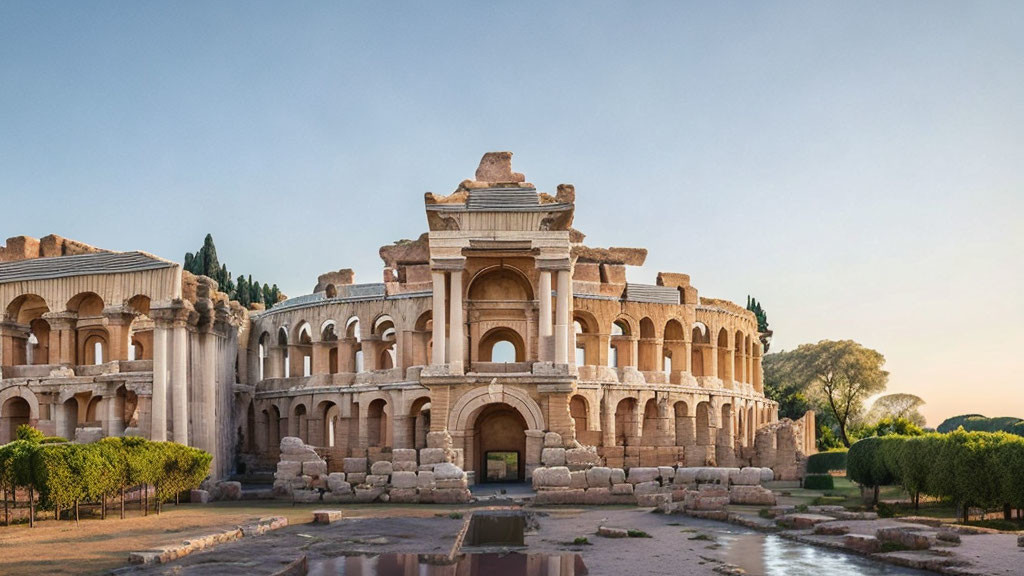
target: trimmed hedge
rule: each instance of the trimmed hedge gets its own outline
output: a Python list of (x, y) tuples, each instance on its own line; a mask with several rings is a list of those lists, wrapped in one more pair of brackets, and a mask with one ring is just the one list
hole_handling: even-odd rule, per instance
[(195, 488), (208, 476), (212, 456), (205, 451), (171, 442), (154, 442), (138, 437), (109, 437), (92, 444), (46, 443), (42, 434), (25, 434), (25, 438), (0, 446), (0, 485), (11, 492), (20, 487), (39, 494), (39, 502), (42, 508), (59, 511), (74, 508), (77, 516), (78, 504), (84, 502), (101, 502), (105, 514), (106, 500), (120, 493), (123, 504), (125, 490), (131, 487), (155, 487), (157, 511), (160, 503), (171, 499), (181, 492)]
[(847, 468), (847, 449), (815, 453), (807, 458), (807, 474), (827, 474), (832, 471), (845, 471)]
[(847, 477), (863, 486), (875, 488), (884, 485), (899, 484), (909, 492), (916, 503), (921, 494), (951, 500), (966, 513), (968, 506), (990, 508), (1001, 505), (1005, 508), (1024, 508), (1024, 442), (1024, 438), (1007, 433), (969, 432), (960, 429), (947, 434), (929, 434), (914, 437), (892, 436), (866, 438), (855, 443), (849, 448)]
[(809, 474), (804, 477), (803, 488), (810, 490), (830, 490), (834, 489), (834, 482), (833, 477), (829, 474)]

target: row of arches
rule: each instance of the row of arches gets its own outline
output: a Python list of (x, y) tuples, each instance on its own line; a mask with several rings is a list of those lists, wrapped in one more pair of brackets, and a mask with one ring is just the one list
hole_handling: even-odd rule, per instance
[[(122, 385), (108, 392), (84, 391), (68, 394), (66, 398), (47, 407), (48, 421), (47, 426), (55, 435), (74, 441), (78, 429), (84, 427), (101, 428), (106, 435), (117, 436), (123, 434), (127, 427), (139, 425), (138, 397), (135, 392)], [(17, 428), (22, 425), (40, 426), (39, 400), (33, 392), (24, 388), (10, 388), (0, 394), (0, 445), (16, 438)]]
[(127, 361), (151, 359), (153, 322), (150, 318), (150, 299), (144, 295), (137, 295), (113, 307), (108, 307), (100, 296), (92, 292), (85, 292), (72, 297), (62, 310), (52, 310), (43, 298), (35, 294), (24, 294), (12, 300), (4, 310), (4, 322), (0, 328), (0, 336), (3, 340), (2, 366), (63, 365), (97, 365), (116, 360)]

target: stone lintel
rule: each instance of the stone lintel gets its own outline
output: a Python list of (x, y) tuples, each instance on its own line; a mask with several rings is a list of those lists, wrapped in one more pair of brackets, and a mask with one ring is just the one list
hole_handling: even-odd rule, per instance
[(459, 271), (464, 270), (466, 259), (462, 257), (449, 258), (432, 258), (430, 263), (432, 271), (437, 271), (441, 272), (446, 271)]
[(549, 271), (560, 271), (565, 270), (567, 271), (571, 269), (571, 263), (569, 257), (563, 258), (539, 258), (535, 259), (535, 265), (538, 270)]

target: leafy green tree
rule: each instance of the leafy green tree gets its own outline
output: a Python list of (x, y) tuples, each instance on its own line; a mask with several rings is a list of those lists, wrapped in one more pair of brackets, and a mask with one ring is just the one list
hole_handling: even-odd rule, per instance
[(900, 435), (901, 436), (920, 436), (924, 434), (924, 430), (906, 418), (895, 418), (887, 417), (880, 420), (874, 425), (867, 426), (857, 431), (859, 437)]
[(39, 430), (26, 424), (23, 424), (18, 427), (16, 431), (16, 439), (23, 440), (33, 443), (38, 444), (45, 438), (45, 434)]
[(889, 373), (881, 369), (885, 361), (884, 356), (878, 352), (864, 347), (852, 340), (830, 341), (825, 340), (815, 344), (805, 344), (786, 354), (780, 368), (783, 373), (780, 377), (805, 391), (808, 396), (817, 401), (825, 413), (834, 418), (838, 431), (838, 435), (844, 445), (849, 446), (851, 441), (847, 430), (854, 418), (863, 412), (865, 399), (885, 389)]
[(809, 410), (815, 409), (814, 405), (805, 393), (804, 386), (792, 379), (791, 354), (784, 352), (765, 355), (762, 362), (764, 374), (764, 389), (766, 396), (779, 403), (779, 418), (798, 419)]
[(184, 260), (184, 269), (194, 274), (209, 277), (218, 282), (218, 289), (228, 295), (229, 299), (234, 300), (247, 307), (252, 303), (267, 302), (273, 297), (273, 302), (266, 305), (267, 309), (279, 300), (280, 293), (275, 284), (272, 292), (268, 292), (266, 288), (261, 288), (258, 282), (254, 283), (251, 275), (247, 278), (239, 276), (236, 284), (226, 264), (219, 261), (214, 241), (211, 234), (207, 234), (202, 247), (195, 253), (186, 253)]
[(925, 403), (923, 399), (913, 394), (896, 393), (881, 396), (874, 401), (867, 417), (868, 422), (875, 422), (885, 419), (904, 419), (919, 427), (923, 427), (927, 422), (919, 410)]

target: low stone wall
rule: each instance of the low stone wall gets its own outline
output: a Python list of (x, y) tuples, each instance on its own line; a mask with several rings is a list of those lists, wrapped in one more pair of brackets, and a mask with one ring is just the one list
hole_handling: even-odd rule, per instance
[(451, 446), (451, 437), (446, 433), (428, 433), (428, 447), (423, 449), (395, 449), (390, 452), (380, 452), (378, 460), (372, 461), (366, 457), (343, 458), (343, 472), (328, 472), (327, 464), (314, 449), (295, 437), (286, 437), (281, 440), (281, 458), (275, 474), (274, 496), (300, 502), (367, 503), (373, 501), (411, 503), (463, 503), (471, 500), (466, 473), (456, 462), (460, 456)]
[(270, 531), (285, 527), (289, 524), (286, 517), (266, 517), (250, 524), (242, 525), (232, 529), (191, 538), (180, 543), (150, 550), (130, 552), (129, 557), (130, 564), (145, 564), (166, 563), (199, 551), (224, 543), (238, 540), (244, 537), (250, 537), (262, 535)]
[(635, 504), (641, 506), (657, 506), (667, 512), (690, 510), (699, 511), (721, 511), (728, 504), (775, 506), (775, 495), (760, 485), (775, 478), (771, 469), (751, 467), (740, 468), (686, 467), (633, 467), (626, 471), (620, 468), (595, 466), (582, 470), (572, 470), (567, 466), (554, 466), (534, 469), (533, 486), (537, 493), (534, 504), (541, 505), (590, 504)]

